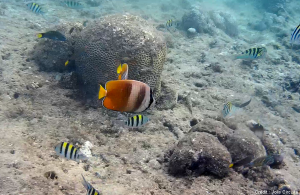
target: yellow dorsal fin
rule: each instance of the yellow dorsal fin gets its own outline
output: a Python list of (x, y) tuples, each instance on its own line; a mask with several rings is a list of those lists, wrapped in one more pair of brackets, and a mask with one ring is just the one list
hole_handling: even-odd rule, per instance
[(100, 84), (99, 97), (99, 99), (101, 99), (106, 96), (107, 92)]
[(117, 70), (117, 72), (119, 76), (118, 75), (118, 80), (126, 80), (128, 76), (128, 64), (126, 63), (122, 64), (120, 64)]
[(117, 74), (121, 74), (122, 70), (122, 64), (120, 64), (117, 69)]

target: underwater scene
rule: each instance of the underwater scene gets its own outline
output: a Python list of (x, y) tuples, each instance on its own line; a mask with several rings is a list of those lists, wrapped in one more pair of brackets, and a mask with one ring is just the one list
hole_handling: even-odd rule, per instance
[(287, 194), (300, 195), (300, 0), (79, 0), (0, 0), (0, 195), (181, 195), (246, 195), (265, 194), (270, 195)]

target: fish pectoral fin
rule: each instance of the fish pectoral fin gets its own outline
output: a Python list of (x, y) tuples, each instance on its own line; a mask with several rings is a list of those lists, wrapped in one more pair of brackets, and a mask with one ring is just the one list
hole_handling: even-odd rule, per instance
[(83, 160), (87, 160), (88, 158), (86, 155), (81, 152), (80, 151), (78, 155), (79, 159)]
[(41, 33), (37, 34), (38, 39), (39, 38), (42, 38), (44, 36), (42, 35), (44, 34)]
[(230, 164), (229, 167), (230, 168), (232, 168), (234, 164)]
[(99, 97), (99, 99), (101, 99), (106, 96), (107, 92), (100, 84)]
[(65, 66), (67, 66), (69, 64), (70, 60), (68, 60), (65, 62)]

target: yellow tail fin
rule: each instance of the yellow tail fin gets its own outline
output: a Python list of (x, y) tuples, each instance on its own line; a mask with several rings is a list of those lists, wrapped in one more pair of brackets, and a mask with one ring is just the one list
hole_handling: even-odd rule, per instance
[(122, 71), (122, 64), (120, 64), (117, 69), (117, 74), (120, 74)]
[(42, 38), (43, 35), (40, 33), (38, 34), (37, 35), (38, 38)]
[(232, 168), (234, 164), (230, 164), (229, 167), (230, 168)]
[(69, 60), (68, 59), (65, 63), (65, 67), (66, 66), (69, 64)]
[(106, 96), (107, 92), (100, 84), (99, 97), (99, 99), (101, 99)]

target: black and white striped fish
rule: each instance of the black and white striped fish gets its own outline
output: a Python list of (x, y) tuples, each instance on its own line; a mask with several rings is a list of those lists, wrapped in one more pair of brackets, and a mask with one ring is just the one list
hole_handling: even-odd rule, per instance
[(90, 183), (86, 181), (83, 175), (82, 174), (83, 181), (82, 179), (82, 183), (87, 191), (87, 195), (100, 195), (100, 192), (93, 187)]
[(252, 99), (250, 99), (250, 100), (242, 104), (238, 105), (234, 105), (230, 102), (228, 102), (225, 104), (224, 105), (222, 111), (222, 115), (224, 118), (228, 116), (232, 116), (237, 110), (247, 106), (249, 105)]
[(87, 158), (79, 149), (73, 146), (73, 145), (66, 142), (62, 142), (56, 146), (55, 149), (55, 150), (57, 154), (58, 155), (65, 158), (79, 162), (81, 160), (86, 160)]
[(42, 14), (43, 16), (44, 12), (40, 9), (42, 9), (41, 6), (35, 3), (29, 3), (25, 5), (33, 12), (37, 14)]
[(172, 19), (171, 19), (167, 21), (166, 24), (167, 28), (174, 26), (177, 27), (179, 25), (178, 22), (177, 22)]
[(222, 114), (224, 118), (231, 115), (237, 108), (234, 106), (233, 106), (231, 102), (227, 102), (226, 105), (225, 103), (222, 111)]
[(129, 117), (127, 121), (125, 121), (125, 125), (129, 126), (130, 127), (139, 127), (143, 125), (149, 121), (149, 118), (146, 116), (140, 115), (136, 115), (132, 117)]
[(167, 27), (171, 27), (173, 24), (173, 20), (171, 19), (167, 21), (166, 24)]
[(300, 23), (294, 30), (292, 34), (291, 35), (291, 41), (290, 39), (292, 46), (293, 44), (300, 45), (300, 32), (299, 34), (300, 30)]
[(284, 156), (279, 154), (270, 154), (270, 155), (257, 158), (248, 164), (244, 166), (249, 167), (256, 167), (270, 165), (268, 166), (276, 165), (280, 165), (282, 162), (284, 158)]
[(236, 59), (257, 59), (261, 58), (265, 56), (267, 52), (267, 49), (264, 47), (260, 47), (262, 48), (251, 48), (243, 52), (242, 53), (235, 56)]
[(61, 4), (61, 5), (74, 9), (80, 9), (84, 7), (83, 4), (78, 1), (66, 0), (64, 0), (60, 2)]

